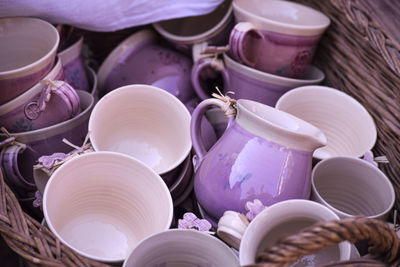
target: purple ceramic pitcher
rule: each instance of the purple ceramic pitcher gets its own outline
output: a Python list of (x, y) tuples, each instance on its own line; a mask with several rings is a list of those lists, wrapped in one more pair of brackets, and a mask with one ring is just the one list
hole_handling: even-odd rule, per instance
[[(311, 180), (312, 156), (314, 150), (326, 144), (326, 138), (320, 130), (312, 125), (296, 117), (266, 105), (250, 100), (241, 99), (237, 101), (226, 97), (219, 99), (208, 99), (203, 101), (197, 106), (192, 115), (191, 128), (193, 147), (198, 157), (195, 164), (194, 190), (200, 206), (210, 219), (216, 223), (226, 210), (230, 210), (245, 213), (245, 202), (257, 199), (267, 206), (277, 202), (289, 199), (305, 199), (309, 198), (311, 187)], [(200, 138), (200, 130), (201, 117), (210, 106), (219, 106), (229, 118), (227, 129), (214, 146), (207, 152)]]

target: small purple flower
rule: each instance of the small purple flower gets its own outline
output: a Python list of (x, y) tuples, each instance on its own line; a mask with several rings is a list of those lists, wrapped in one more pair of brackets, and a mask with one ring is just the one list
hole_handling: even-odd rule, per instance
[(39, 191), (36, 191), (35, 194), (35, 200), (33, 202), (33, 206), (37, 208), (38, 207), (42, 208), (42, 197)]
[(374, 160), (374, 156), (372, 151), (368, 151), (364, 154), (363, 159), (366, 161), (370, 163), (376, 167), (378, 167), (378, 163)]
[(262, 203), (260, 200), (256, 199), (255, 198), (253, 202), (250, 201), (246, 202), (245, 207), (248, 212), (247, 212), (246, 216), (249, 221), (253, 220), (254, 218), (266, 208)]
[(179, 219), (178, 222), (178, 228), (181, 229), (194, 229), (198, 230), (202, 232), (207, 232), (211, 229), (212, 225), (206, 220), (197, 218), (197, 217), (194, 213), (188, 212), (183, 215), (183, 219)]
[(53, 167), (55, 163), (56, 163), (63, 160), (69, 156), (71, 154), (69, 153), (67, 154), (59, 152), (56, 152), (51, 155), (47, 156), (48, 155), (42, 156), (38, 159), (38, 162), (44, 166), (44, 167), (49, 169)]

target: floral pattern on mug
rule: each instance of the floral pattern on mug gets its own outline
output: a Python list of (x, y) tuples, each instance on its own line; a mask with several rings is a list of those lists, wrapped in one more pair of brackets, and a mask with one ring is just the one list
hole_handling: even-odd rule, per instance
[(300, 51), (295, 57), (290, 67), (292, 77), (300, 77), (305, 73), (307, 66), (308, 66), (311, 59), (311, 52), (308, 50), (302, 50), (304, 51)]

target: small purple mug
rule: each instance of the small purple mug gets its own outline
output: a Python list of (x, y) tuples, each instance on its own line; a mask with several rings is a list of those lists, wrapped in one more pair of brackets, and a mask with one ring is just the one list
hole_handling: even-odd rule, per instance
[(201, 82), (208, 79), (203, 77), (208, 75), (209, 79), (215, 78), (215, 73), (204, 71), (207, 65), (218, 65), (218, 68), (213, 67), (214, 71), (218, 69), (220, 73), (218, 74), (223, 85), (221, 91), (225, 93), (229, 91), (233, 92), (235, 98), (242, 99), (247, 99), (257, 101), (270, 106), (274, 106), (277, 101), (283, 94), (292, 89), (300, 86), (316, 84), (320, 83), (325, 78), (324, 73), (315, 67), (311, 66), (304, 75), (302, 79), (289, 78), (268, 73), (249, 67), (234, 60), (226, 54), (223, 54), (224, 62), (217, 59), (211, 59), (205, 62), (197, 68), (193, 68), (192, 75), (192, 83), (197, 95), (203, 100), (211, 97), (212, 93), (218, 93), (214, 85)]
[[(24, 198), (30, 192), (36, 190), (36, 186), (33, 177), (33, 166), (38, 158), (43, 155), (49, 155), (56, 152), (60, 152), (67, 153), (73, 149), (61, 140), (65, 139), (76, 145), (81, 145), (85, 139), (88, 129), (88, 120), (94, 104), (93, 96), (84, 91), (76, 91), (80, 99), (80, 107), (83, 111), (75, 117), (52, 126), (40, 129), (22, 133), (11, 134), (11, 137), (4, 134), (0, 134), (0, 138), (4, 146), (0, 154), (0, 165), (3, 170), (7, 182), (18, 195), (19, 197)], [(7, 142), (12, 137), (14, 141)]]
[(298, 78), (302, 78), (308, 69), (310, 65), (319, 40), (331, 22), (328, 17), (320, 12), (304, 5), (287, 1), (279, 1), (275, 0), (261, 1), (233, 0), (233, 9), (237, 23), (231, 33), (229, 43), (230, 51), (234, 59), (241, 63), (264, 72), (286, 77)]
[(71, 118), (79, 112), (79, 98), (74, 89), (67, 84), (61, 81), (64, 77), (60, 61), (58, 61), (54, 68), (45, 78), (45, 79), (21, 95), (5, 104), (0, 106), (0, 116), (1, 126), (5, 127), (10, 132), (14, 133), (30, 131), (53, 125)]

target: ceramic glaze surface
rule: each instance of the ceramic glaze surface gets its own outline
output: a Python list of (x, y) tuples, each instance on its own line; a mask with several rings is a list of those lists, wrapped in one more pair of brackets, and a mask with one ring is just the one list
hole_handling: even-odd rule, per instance
[(57, 47), (60, 39), (57, 31), (55, 27), (46, 21), (34, 18), (14, 17), (0, 19), (0, 27), (1, 31), (0, 40), (0, 87), (1, 91), (0, 96), (0, 104), (3, 104), (23, 93), (35, 84), (47, 74), (51, 69), (55, 60)]
[(194, 186), (196, 195), (201, 206), (206, 210), (208, 214), (217, 219), (221, 217), (226, 209), (245, 213), (245, 202), (260, 199), (266, 206), (287, 199), (298, 198), (305, 199), (309, 197), (310, 191), (310, 180), (312, 153), (288, 148), (262, 138), (246, 131), (236, 122), (232, 122), (222, 137), (210, 150), (205, 156), (198, 170), (195, 174), (195, 182)]
[(107, 77), (102, 88), (103, 94), (122, 86), (132, 84), (144, 84), (156, 86), (169, 92), (184, 102), (188, 101), (195, 96), (191, 86), (190, 75), (192, 64), (189, 58), (174, 51), (160, 46), (156, 44), (143, 43), (132, 47), (131, 51), (127, 51), (124, 56), (117, 62), (112, 70)]
[[(322, 35), (310, 36), (296, 36), (278, 33), (265, 30), (258, 30), (258, 34), (249, 34), (243, 38), (243, 42), (237, 44), (237, 39), (233, 38), (230, 44), (232, 46), (237, 46), (242, 50), (243, 56), (251, 62), (251, 66), (259, 70), (281, 76), (297, 78), (302, 78), (306, 72), (314, 55), (317, 45)], [(241, 58), (234, 55), (235, 59), (242, 62)], [(233, 28), (232, 35), (238, 30)], [(235, 34), (241, 34), (239, 32)]]

